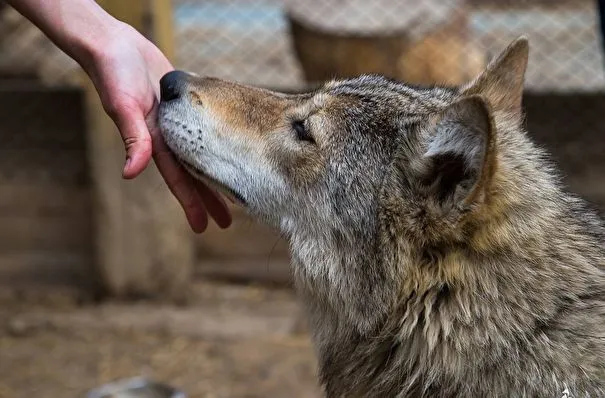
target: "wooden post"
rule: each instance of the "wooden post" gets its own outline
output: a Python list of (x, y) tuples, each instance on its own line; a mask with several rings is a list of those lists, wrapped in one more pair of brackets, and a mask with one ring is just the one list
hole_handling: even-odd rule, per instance
[[(97, 93), (88, 79), (85, 84), (88, 116), (88, 147), (94, 194), (95, 235), (96, 263), (103, 291), (114, 297), (150, 297), (182, 301), (186, 296), (193, 268), (194, 254), (193, 238), (183, 213), (176, 200), (170, 193), (153, 164), (134, 180), (126, 181), (120, 177), (125, 155), (122, 143), (115, 124), (104, 112)], [(130, 24), (148, 37), (157, 36), (160, 49), (168, 50), (170, 58), (173, 54), (169, 21), (171, 17), (169, 0), (104, 0), (99, 3), (115, 17)], [(151, 10), (163, 10), (159, 14)], [(161, 14), (162, 23), (157, 18)]]
[[(404, 18), (396, 24), (391, 20), (380, 29), (367, 25), (351, 23), (345, 31), (342, 19), (336, 18), (343, 13), (338, 8), (329, 9), (324, 5), (329, 3), (318, 0), (306, 0), (316, 7), (323, 7), (320, 19), (310, 20), (302, 8), (311, 6), (305, 2), (292, 3), (293, 9), (287, 15), (295, 53), (300, 63), (307, 82), (313, 84), (337, 77), (351, 77), (366, 73), (377, 73), (413, 84), (428, 85), (435, 84), (458, 85), (470, 80), (480, 73), (486, 65), (486, 57), (483, 51), (474, 45), (468, 37), (468, 11), (462, 0), (444, 2), (449, 6), (447, 19), (441, 17), (441, 11), (433, 10), (430, 4), (438, 4), (439, 0), (424, 1), (402, 0), (397, 1), (401, 11), (407, 6), (414, 7), (414, 11), (423, 10), (417, 15), (426, 15), (426, 20), (419, 24), (418, 18)], [(368, 6), (375, 6), (375, 2), (366, 2)], [(361, 7), (357, 12), (365, 12)]]
[(153, 40), (163, 52), (171, 62), (175, 63), (175, 56), (174, 33), (172, 9), (171, 0), (150, 0), (150, 6), (151, 16), (153, 23), (153, 29), (152, 36)]

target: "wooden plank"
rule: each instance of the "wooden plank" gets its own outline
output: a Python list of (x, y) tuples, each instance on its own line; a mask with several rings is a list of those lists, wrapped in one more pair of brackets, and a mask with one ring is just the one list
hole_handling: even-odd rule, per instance
[(88, 211), (87, 204), (89, 197), (88, 187), (69, 186), (52, 183), (44, 183), (20, 181), (6, 181), (0, 180), (0, 189), (2, 193), (0, 196), (0, 216), (10, 215), (33, 216), (36, 214), (65, 216), (73, 214), (79, 217), (85, 217)]
[(53, 184), (46, 184), (35, 182), (31, 183), (19, 182), (0, 182), (0, 220), (0, 256), (10, 253), (28, 253), (44, 251), (51, 257), (58, 253), (77, 253), (82, 256), (87, 256), (90, 264), (91, 246), (91, 228), (90, 199), (88, 187), (81, 187)]
[(221, 230), (213, 224), (209, 225), (207, 232), (196, 239), (196, 248), (198, 255), (204, 259), (220, 260), (224, 259), (230, 261), (240, 257), (244, 261), (251, 258), (265, 258), (269, 256), (281, 258), (288, 258), (288, 248), (286, 243), (277, 232), (266, 226), (255, 222), (249, 218), (241, 208), (232, 206), (233, 225), (225, 230)]
[(293, 283), (287, 258), (274, 258), (272, 255), (265, 258), (252, 259), (248, 258), (236, 258), (229, 260), (222, 259), (219, 261), (203, 260), (198, 263), (196, 269), (195, 274), (207, 279), (236, 283), (251, 284), (259, 284), (272, 286), (291, 287)]
[(26, 253), (31, 251), (40, 250), (46, 251), (51, 258), (54, 253), (71, 253), (90, 254), (89, 230), (90, 226), (85, 219), (65, 221), (69, 217), (61, 216), (47, 216), (39, 215), (32, 217), (9, 215), (3, 214), (0, 226), (0, 254), (21, 252)]
[[(186, 299), (193, 265), (193, 244), (192, 235), (180, 207), (165, 185), (153, 164), (135, 180), (125, 181), (120, 178), (124, 159), (124, 150), (115, 125), (105, 113), (95, 90), (90, 81), (85, 82), (89, 130), (89, 153), (94, 189), (96, 263), (106, 292), (114, 297), (147, 296), (179, 301)], [(148, 2), (143, 0), (104, 0), (101, 4), (115, 17), (130, 24), (145, 35), (149, 37)]]
[(0, 81), (0, 119), (2, 123), (0, 130), (0, 150), (13, 149), (31, 150), (32, 148), (45, 150), (50, 153), (68, 149), (83, 152), (85, 141), (83, 137), (84, 119), (82, 114), (83, 108), (83, 96), (80, 90), (73, 88), (52, 89), (43, 87), (40, 83), (17, 81), (12, 82)]
[(60, 251), (54, 250), (50, 251), (40, 250), (34, 251), (30, 250), (25, 252), (0, 253), (0, 303), (12, 297), (17, 298), (20, 302), (24, 301), (33, 302), (38, 301), (47, 305), (49, 301), (71, 302), (84, 298), (89, 299), (94, 297), (95, 291), (94, 281), (90, 276), (93, 271), (90, 262), (90, 257), (86, 254), (69, 251)]
[(51, 183), (61, 186), (84, 186), (89, 184), (89, 176), (86, 169), (85, 152), (83, 148), (79, 150), (54, 150), (53, 145), (46, 149), (41, 149), (32, 142), (32, 149), (10, 150), (0, 149), (0, 184), (10, 183), (19, 181), (44, 184)]
[[(0, 176), (0, 277), (14, 287), (19, 280), (24, 287), (28, 281), (35, 284), (34, 291), (47, 282), (43, 275), (51, 275), (55, 280), (70, 279), (73, 274), (89, 275), (92, 256), (90, 191), (85, 155), (85, 123), (83, 115), (83, 98), (80, 90), (70, 88), (52, 89), (32, 81), (2, 81), (0, 85)], [(84, 286), (81, 281), (73, 286)]]

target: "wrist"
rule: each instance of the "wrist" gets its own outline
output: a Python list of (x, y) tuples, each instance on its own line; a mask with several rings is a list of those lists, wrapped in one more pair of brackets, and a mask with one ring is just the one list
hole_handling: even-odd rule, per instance
[(54, 43), (86, 69), (91, 67), (95, 59), (102, 55), (103, 49), (112, 43), (113, 37), (117, 37), (115, 32), (123, 30), (122, 23), (110, 15), (94, 0), (8, 0), (8, 4), (14, 7), (43, 31)]
[(104, 21), (93, 28), (87, 30), (86, 34), (76, 34), (72, 36), (69, 44), (71, 52), (69, 55), (73, 57), (87, 73), (91, 73), (91, 69), (108, 57), (112, 47), (114, 47), (116, 40), (120, 40), (120, 36), (127, 30), (128, 26), (118, 20), (107, 14)]

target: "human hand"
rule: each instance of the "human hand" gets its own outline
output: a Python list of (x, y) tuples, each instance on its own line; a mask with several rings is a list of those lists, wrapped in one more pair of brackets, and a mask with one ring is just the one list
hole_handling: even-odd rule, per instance
[(105, 110), (117, 125), (125, 145), (127, 156), (122, 177), (129, 179), (136, 177), (145, 169), (152, 157), (157, 167), (168, 186), (183, 208), (192, 229), (198, 233), (203, 232), (208, 225), (208, 212), (221, 228), (227, 228), (231, 223), (231, 215), (225, 203), (218, 193), (192, 177), (178, 163), (163, 141), (157, 125), (157, 117), (160, 77), (174, 69), (161, 51), (133, 28), (128, 25), (120, 23), (110, 39), (103, 47), (91, 54), (91, 61), (81, 63), (96, 87)]

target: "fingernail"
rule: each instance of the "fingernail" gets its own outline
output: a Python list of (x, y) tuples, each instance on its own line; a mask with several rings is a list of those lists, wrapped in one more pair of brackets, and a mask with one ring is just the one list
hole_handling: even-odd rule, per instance
[(132, 158), (128, 157), (127, 156), (124, 168), (124, 172), (125, 174), (128, 173), (129, 169), (130, 169), (131, 159)]

